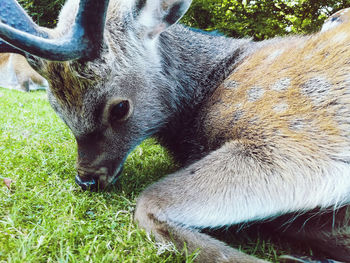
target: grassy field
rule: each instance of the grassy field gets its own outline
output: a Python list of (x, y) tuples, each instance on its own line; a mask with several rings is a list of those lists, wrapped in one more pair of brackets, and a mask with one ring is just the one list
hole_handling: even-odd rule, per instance
[[(162, 176), (174, 171), (176, 167), (164, 149), (153, 140), (148, 140), (132, 152), (128, 158), (119, 184), (109, 191), (96, 193), (84, 192), (74, 183), (76, 150), (75, 140), (69, 130), (55, 114), (48, 103), (45, 92), (22, 93), (0, 89), (0, 262), (192, 262), (194, 255), (183, 256), (170, 247), (166, 247), (158, 245), (133, 223), (132, 217), (136, 198), (145, 187)], [(277, 261), (276, 251), (272, 246), (261, 241), (259, 245), (247, 243), (243, 246), (248, 252), (267, 256), (270, 260)], [(4, 182), (5, 177), (13, 181), (9, 189)]]

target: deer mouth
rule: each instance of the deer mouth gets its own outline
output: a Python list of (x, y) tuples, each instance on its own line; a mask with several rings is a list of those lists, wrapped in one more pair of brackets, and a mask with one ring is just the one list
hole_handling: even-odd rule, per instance
[(78, 173), (75, 177), (75, 181), (82, 189), (83, 190), (97, 191), (99, 189), (95, 187), (98, 185), (95, 179), (93, 178), (92, 178), (89, 180), (83, 180)]
[(94, 192), (97, 191), (105, 189), (108, 186), (114, 185), (117, 181), (123, 170), (123, 165), (121, 165), (114, 173), (112, 176), (108, 176), (104, 174), (100, 175), (92, 173), (81, 173), (85, 175), (83, 176), (79, 175), (81, 171), (81, 169), (78, 170), (78, 174), (75, 177), (75, 182), (80, 186), (82, 190), (86, 190)]

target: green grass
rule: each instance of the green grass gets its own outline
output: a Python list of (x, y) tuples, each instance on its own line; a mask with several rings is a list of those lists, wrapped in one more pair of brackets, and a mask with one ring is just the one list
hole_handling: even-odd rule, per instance
[[(75, 140), (69, 130), (50, 108), (45, 92), (23, 93), (0, 89), (0, 262), (192, 262), (193, 256), (183, 256), (179, 253), (161, 250), (154, 240), (148, 238), (144, 231), (137, 228), (132, 219), (136, 197), (146, 186), (176, 169), (174, 164), (166, 151), (153, 140), (147, 140), (130, 154), (125, 165), (124, 172), (119, 184), (109, 191), (93, 193), (81, 191), (74, 182), (76, 151)], [(265, 254), (271, 260), (277, 261), (276, 250), (270, 244), (259, 241), (259, 247), (253, 242), (242, 245), (248, 253)], [(11, 178), (13, 182), (9, 190), (3, 182), (2, 178)]]

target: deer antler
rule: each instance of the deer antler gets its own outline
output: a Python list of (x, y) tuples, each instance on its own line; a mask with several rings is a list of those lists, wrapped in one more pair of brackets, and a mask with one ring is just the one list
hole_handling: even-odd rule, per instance
[[(2, 27), (3, 23), (13, 27), (31, 34), (44, 37), (49, 37), (43, 32), (41, 32), (39, 28), (25, 12), (21, 7), (16, 1), (0, 0), (0, 26)], [(21, 51), (8, 44), (0, 39), (0, 52), (7, 52), (24, 53)]]
[[(84, 59), (91, 60), (97, 57), (101, 49), (103, 42), (103, 34), (107, 9), (110, 0), (80, 0), (78, 12), (74, 24), (69, 32), (61, 38), (55, 39), (49, 38), (48, 34), (41, 30), (31, 19), (15, 0), (0, 0), (0, 37), (12, 46), (25, 52), (48, 60), (63, 61), (79, 59)], [(14, 49), (0, 40), (0, 52), (9, 52), (9, 50)]]

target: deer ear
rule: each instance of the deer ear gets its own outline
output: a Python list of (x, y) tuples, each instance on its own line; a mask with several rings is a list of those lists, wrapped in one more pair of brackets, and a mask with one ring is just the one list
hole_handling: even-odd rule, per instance
[(146, 36), (149, 38), (154, 38), (170, 26), (177, 22), (186, 12), (190, 5), (192, 1), (190, 0), (136, 0), (135, 5), (135, 13), (137, 16), (137, 21), (140, 26), (144, 29), (146, 29)]

